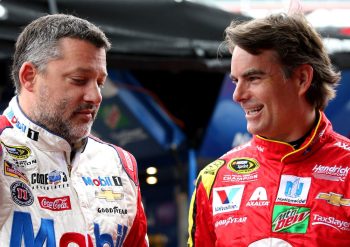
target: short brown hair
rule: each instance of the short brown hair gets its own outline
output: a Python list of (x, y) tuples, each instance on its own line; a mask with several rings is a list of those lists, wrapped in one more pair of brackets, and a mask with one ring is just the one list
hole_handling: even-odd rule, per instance
[(335, 97), (335, 89), (340, 79), (340, 73), (336, 72), (325, 49), (320, 36), (301, 13), (290, 15), (281, 13), (279, 14), (273, 14), (261, 19), (255, 19), (244, 22), (237, 22), (233, 21), (225, 31), (225, 43), (231, 52), (236, 45), (254, 55), (258, 55), (264, 50), (271, 50), (275, 51), (282, 66), (286, 77), (290, 78), (295, 68), (303, 64), (307, 64), (311, 65), (314, 71), (311, 85), (307, 92), (306, 97), (307, 101), (317, 109), (323, 110), (331, 99)]

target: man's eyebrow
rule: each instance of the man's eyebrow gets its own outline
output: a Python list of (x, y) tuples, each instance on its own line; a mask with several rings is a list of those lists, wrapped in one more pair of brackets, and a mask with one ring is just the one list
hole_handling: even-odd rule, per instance
[(237, 81), (237, 77), (236, 79), (231, 73), (229, 76), (232, 81)]
[(267, 74), (263, 71), (259, 69), (258, 69), (253, 68), (249, 69), (242, 74), (242, 77), (248, 77), (254, 75), (263, 75)]
[[(263, 71), (258, 69), (252, 68), (250, 69), (249, 69), (242, 74), (242, 77), (245, 78), (246, 78), (253, 75), (263, 75), (267, 74)], [(238, 79), (234, 76), (231, 74), (229, 76), (232, 81), (237, 81)]]

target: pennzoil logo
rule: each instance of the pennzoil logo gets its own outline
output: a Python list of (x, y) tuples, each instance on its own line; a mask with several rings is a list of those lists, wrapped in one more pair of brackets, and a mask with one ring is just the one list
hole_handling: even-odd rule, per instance
[(228, 165), (228, 168), (232, 171), (239, 174), (248, 174), (253, 172), (257, 170), (260, 166), (256, 160), (255, 159), (247, 158), (235, 158), (230, 161)]
[(28, 147), (24, 146), (11, 146), (7, 145), (2, 142), (1, 142), (4, 146), (6, 148), (7, 152), (11, 157), (21, 160), (27, 159), (31, 154), (31, 150)]
[(345, 197), (344, 199), (342, 194), (332, 193), (334, 192), (326, 193), (322, 193), (322, 192), (317, 195), (316, 199), (321, 199), (325, 200), (330, 204), (336, 206), (350, 206), (350, 199), (346, 198)]

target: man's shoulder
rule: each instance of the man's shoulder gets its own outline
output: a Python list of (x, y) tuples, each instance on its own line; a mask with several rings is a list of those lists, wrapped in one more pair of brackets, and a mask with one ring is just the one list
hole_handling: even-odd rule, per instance
[(1, 115), (0, 116), (0, 133), (6, 128), (13, 126), (11, 124), (6, 117), (7, 116)]
[(333, 133), (332, 137), (332, 142), (329, 144), (331, 145), (340, 150), (340, 151), (343, 150), (346, 152), (348, 152), (350, 155), (350, 139), (338, 133), (334, 132)]
[(92, 146), (94, 147), (90, 150), (95, 150), (93, 151), (102, 154), (100, 155), (105, 155), (106, 153), (104, 152), (111, 152), (118, 156), (119, 159), (122, 166), (128, 175), (133, 181), (137, 186), (139, 182), (138, 179), (138, 171), (137, 162), (133, 154), (116, 145), (103, 141), (100, 139), (92, 135), (89, 136), (90, 142), (89, 140), (87, 146)]

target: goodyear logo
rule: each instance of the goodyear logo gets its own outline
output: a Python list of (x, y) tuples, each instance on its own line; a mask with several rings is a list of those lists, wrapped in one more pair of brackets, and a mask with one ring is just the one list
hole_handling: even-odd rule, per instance
[(235, 158), (230, 161), (228, 165), (228, 168), (234, 172), (240, 174), (248, 174), (253, 172), (257, 170), (260, 166), (256, 160), (255, 159), (247, 158)]
[(24, 146), (13, 146), (5, 145), (2, 141), (2, 143), (11, 157), (21, 160), (27, 159), (30, 155), (31, 154), (31, 150), (28, 147)]

